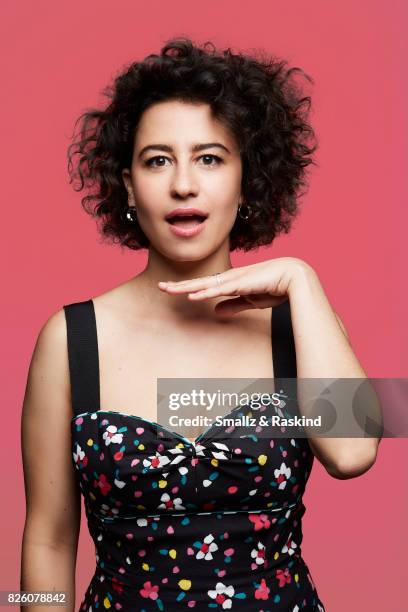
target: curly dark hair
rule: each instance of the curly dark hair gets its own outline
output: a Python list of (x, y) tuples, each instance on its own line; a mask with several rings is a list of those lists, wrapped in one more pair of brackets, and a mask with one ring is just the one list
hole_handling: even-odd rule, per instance
[[(77, 119), (68, 153), (68, 171), (75, 190), (79, 191), (86, 187), (90, 193), (80, 200), (86, 212), (102, 220), (101, 229), (102, 235), (131, 249), (148, 248), (149, 241), (137, 222), (130, 224), (123, 213), (127, 207), (127, 193), (122, 176), (122, 169), (131, 166), (134, 138), (142, 113), (153, 103), (173, 99), (210, 104), (214, 117), (224, 122), (236, 138), (242, 161), (242, 194), (245, 203), (251, 207), (252, 213), (246, 222), (238, 214), (230, 235), (230, 250), (248, 250), (271, 243), (280, 232), (288, 233), (292, 220), (299, 211), (298, 199), (307, 189), (306, 166), (317, 163), (311, 157), (317, 147), (316, 134), (308, 122), (311, 100), (294, 77), (299, 74), (313, 84), (312, 79), (297, 67), (289, 68), (287, 61), (270, 56), (259, 50), (255, 55), (233, 54), (230, 48), (219, 52), (210, 41), (199, 47), (187, 37), (177, 37), (166, 42), (159, 55), (153, 54), (126, 67), (102, 93), (111, 101), (103, 110), (89, 109)], [(75, 133), (78, 123), (81, 129)]]

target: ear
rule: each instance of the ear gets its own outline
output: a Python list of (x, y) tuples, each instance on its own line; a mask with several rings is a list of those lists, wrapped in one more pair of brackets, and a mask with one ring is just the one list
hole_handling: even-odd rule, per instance
[(125, 186), (126, 189), (128, 193), (129, 197), (133, 198), (133, 189), (131, 179), (130, 171), (127, 167), (122, 170), (122, 176)]

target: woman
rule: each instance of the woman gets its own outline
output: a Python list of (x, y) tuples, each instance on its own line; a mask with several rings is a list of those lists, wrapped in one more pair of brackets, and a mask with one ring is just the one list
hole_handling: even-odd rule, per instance
[(351, 478), (363, 473), (376, 461), (377, 439), (274, 438), (256, 434), (216, 437), (212, 428), (199, 428), (188, 438), (156, 421), (156, 378), (365, 377), (338, 316), (332, 310), (314, 269), (299, 258), (283, 257), (233, 269), (229, 252), (270, 244), (278, 233), (287, 232), (298, 210), (297, 200), (316, 146), (307, 115), (310, 103), (293, 77), (302, 72), (272, 58), (262, 59), (215, 50), (210, 44), (200, 48), (185, 38), (170, 41), (160, 52), (130, 66), (115, 79), (107, 108), (84, 113), (80, 130), (68, 153), (72, 178), (79, 178), (78, 189), (93, 187), (82, 201), (86, 210), (101, 220), (102, 234), (130, 249), (148, 249), (148, 263), (141, 273), (97, 298), (67, 305), (48, 319), (39, 335), (29, 372), (23, 415), (23, 452), (27, 501), (27, 515), (23, 542), (22, 589), (67, 590), (73, 597), (77, 543), (80, 521), (80, 491), (84, 497), (89, 530), (96, 547), (96, 570), (78, 610), (111, 609), (134, 611), (190, 609), (275, 610), (325, 610), (301, 553), (303, 494), (315, 455), (334, 478)]

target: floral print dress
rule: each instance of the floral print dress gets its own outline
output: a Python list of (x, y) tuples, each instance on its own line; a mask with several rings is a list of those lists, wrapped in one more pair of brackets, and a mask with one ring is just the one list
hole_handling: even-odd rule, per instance
[[(183, 436), (149, 420), (122, 412), (103, 410), (99, 408), (99, 369), (95, 315), (92, 300), (64, 305), (66, 315), (73, 410), (72, 427), (72, 457), (77, 481), (84, 499), (88, 527), (95, 546), (96, 568), (77, 612), (107, 611), (140, 612), (184, 610), (268, 612), (279, 611), (324, 611), (310, 572), (301, 555), (303, 503), (302, 498), (314, 459), (306, 438), (271, 438), (253, 427), (237, 426), (232, 434), (217, 426), (211, 427), (192, 442)], [(272, 344), (275, 376), (295, 377), (289, 301), (273, 308)], [(250, 405), (233, 409), (230, 414), (251, 416), (255, 408)], [(284, 401), (272, 411), (285, 415)]]

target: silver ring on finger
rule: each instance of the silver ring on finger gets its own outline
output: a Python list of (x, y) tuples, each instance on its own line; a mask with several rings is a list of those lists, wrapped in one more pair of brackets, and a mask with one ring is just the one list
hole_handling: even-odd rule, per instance
[(220, 286), (221, 285), (221, 281), (220, 276), (221, 278), (221, 273), (216, 273), (212, 276), (215, 276), (217, 286)]

